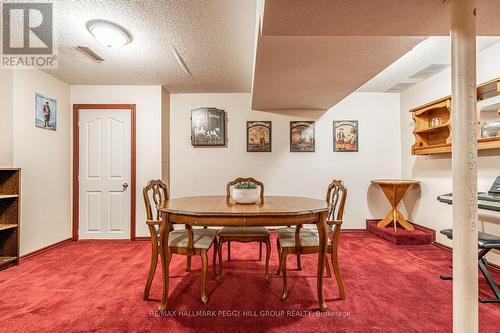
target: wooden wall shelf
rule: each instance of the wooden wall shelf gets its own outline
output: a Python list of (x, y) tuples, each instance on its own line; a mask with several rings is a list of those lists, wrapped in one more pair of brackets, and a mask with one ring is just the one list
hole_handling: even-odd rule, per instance
[(413, 132), (416, 141), (412, 147), (412, 154), (428, 154), (436, 152), (445, 152), (451, 144), (451, 97), (448, 96), (424, 105), (412, 110), (412, 115), (415, 125)]
[(477, 100), (481, 100), (496, 96), (496, 95), (500, 94), (500, 78), (496, 78), (496, 79), (491, 80), (481, 84), (477, 86)]
[(5, 199), (18, 198), (18, 195), (0, 195), (0, 200)]
[(13, 229), (11, 228), (16, 228), (18, 227), (17, 224), (0, 224), (0, 231), (2, 230)]
[(434, 132), (439, 132), (443, 130), (443, 129), (447, 129), (449, 125), (438, 125), (440, 126), (428, 127), (419, 129), (414, 131), (415, 134), (426, 134)]
[[(451, 96), (447, 96), (442, 98), (428, 103), (410, 110), (415, 126), (413, 132), (415, 138), (415, 142), (412, 147), (412, 155), (423, 155), (449, 153), (452, 151), (451, 145), (452, 141), (452, 119)], [(500, 94), (500, 78), (483, 83), (477, 87), (477, 91), (478, 101), (496, 96)], [(500, 136), (488, 138), (480, 138), (480, 130), (482, 123), (478, 113), (478, 150), (491, 149), (495, 149), (500, 148)]]
[(16, 263), (17, 259), (18, 261), (17, 257), (0, 257), (0, 267), (6, 268)]
[(4, 269), (11, 266), (19, 264), (19, 236), (20, 232), (19, 227), (20, 222), (19, 215), (20, 186), (20, 169), (10, 168), (0, 168), (0, 270)]

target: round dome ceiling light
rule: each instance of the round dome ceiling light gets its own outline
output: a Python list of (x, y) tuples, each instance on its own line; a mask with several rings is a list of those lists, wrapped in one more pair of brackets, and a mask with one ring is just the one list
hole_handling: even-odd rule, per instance
[(87, 29), (94, 37), (98, 41), (102, 44), (108, 47), (113, 48), (118, 48), (124, 46), (132, 41), (132, 35), (124, 28), (112, 22), (103, 20), (92, 20), (87, 23)]

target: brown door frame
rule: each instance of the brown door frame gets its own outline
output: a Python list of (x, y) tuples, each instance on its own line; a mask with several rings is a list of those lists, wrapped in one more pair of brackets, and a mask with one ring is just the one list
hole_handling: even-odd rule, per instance
[(130, 189), (131, 193), (130, 226), (130, 239), (135, 241), (136, 237), (136, 154), (136, 104), (74, 104), (73, 107), (73, 217), (73, 228), (72, 237), (74, 241), (77, 241), (79, 237), (79, 179), (78, 181), (79, 170), (79, 109), (98, 109), (107, 110), (126, 109), (131, 111), (131, 180)]

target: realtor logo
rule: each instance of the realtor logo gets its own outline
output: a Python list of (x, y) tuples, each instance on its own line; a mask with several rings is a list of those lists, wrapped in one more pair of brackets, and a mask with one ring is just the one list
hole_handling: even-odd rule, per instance
[(1, 66), (5, 68), (22, 67), (55, 68), (57, 57), (54, 53), (56, 49), (54, 44), (53, 9), (53, 3), (5, 2), (2, 5), (2, 53)]

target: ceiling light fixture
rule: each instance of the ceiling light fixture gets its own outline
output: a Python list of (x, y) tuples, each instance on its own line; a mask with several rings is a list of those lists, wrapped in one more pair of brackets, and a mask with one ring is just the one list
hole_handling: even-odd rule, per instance
[(87, 23), (87, 29), (94, 37), (98, 41), (102, 44), (111, 48), (118, 48), (124, 46), (132, 41), (132, 35), (124, 28), (112, 22), (103, 20), (92, 20)]

